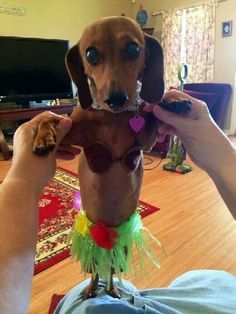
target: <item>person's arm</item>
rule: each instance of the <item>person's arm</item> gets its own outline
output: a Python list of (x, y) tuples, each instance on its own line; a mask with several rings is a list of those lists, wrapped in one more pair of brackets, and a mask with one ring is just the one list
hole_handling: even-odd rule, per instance
[(181, 115), (174, 114), (163, 109), (157, 105), (148, 105), (145, 110), (152, 111), (157, 118), (164, 123), (159, 125), (159, 141), (163, 140), (167, 133), (176, 134), (184, 145), (191, 158), (196, 164), (207, 172), (213, 180), (218, 190), (235, 219), (236, 217), (236, 149), (229, 140), (212, 119), (205, 103), (189, 96), (182, 92), (174, 90), (169, 90), (164, 97), (165, 101), (169, 102), (172, 100), (191, 99), (192, 103), (192, 107), (190, 113)]
[[(43, 113), (20, 127), (16, 132), (14, 139), (14, 154), (11, 168), (4, 181), (0, 186), (0, 237), (1, 241), (0, 254), (0, 314), (23, 313), (27, 313), (29, 303), (32, 281), (34, 262), (38, 222), (38, 198), (43, 188), (54, 174), (56, 166), (55, 155), (55, 150), (47, 156), (39, 157), (32, 153), (33, 141), (37, 127), (40, 121), (47, 113)], [(71, 126), (71, 120), (67, 118), (62, 118), (57, 127), (57, 145), (69, 130)]]

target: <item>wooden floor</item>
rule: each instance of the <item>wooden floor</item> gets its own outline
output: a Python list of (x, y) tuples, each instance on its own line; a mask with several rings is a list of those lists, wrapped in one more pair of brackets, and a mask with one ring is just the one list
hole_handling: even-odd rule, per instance
[[(150, 266), (146, 277), (142, 279), (128, 276), (138, 288), (157, 287), (166, 286), (177, 276), (187, 271), (197, 269), (219, 269), (229, 271), (236, 275), (236, 223), (231, 216), (212, 182), (206, 174), (195, 166), (191, 173), (183, 175), (162, 171), (163, 160), (161, 165), (152, 170), (146, 170), (140, 199), (155, 205), (159, 206), (161, 210), (145, 218), (144, 223), (163, 243), (168, 256), (166, 256), (160, 252), (159, 256), (162, 266), (160, 270)], [(52, 294), (64, 294), (83, 279), (78, 265), (69, 258), (40, 273), (33, 278), (33, 288), (29, 314), (47, 314)], [(59, 165), (76, 172), (78, 160), (70, 161), (57, 161)], [(0, 162), (0, 182), (3, 178), (9, 167), (10, 162)], [(144, 167), (151, 168), (159, 162), (159, 158), (152, 156), (153, 164)]]

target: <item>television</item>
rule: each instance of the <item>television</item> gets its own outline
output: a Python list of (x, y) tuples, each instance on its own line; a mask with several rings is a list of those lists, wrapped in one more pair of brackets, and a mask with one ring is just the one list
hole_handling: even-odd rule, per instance
[(68, 49), (69, 42), (66, 40), (48, 39), (30, 38), (16, 37), (0, 36), (0, 108), (2, 103), (13, 102), (23, 105), (25, 107), (29, 106), (30, 101), (34, 101), (39, 102), (47, 100), (73, 98), (72, 84), (65, 65), (65, 56)]

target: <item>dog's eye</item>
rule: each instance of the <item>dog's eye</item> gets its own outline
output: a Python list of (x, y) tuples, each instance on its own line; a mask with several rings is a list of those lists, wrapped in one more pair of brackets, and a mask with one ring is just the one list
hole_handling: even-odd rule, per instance
[(128, 59), (132, 60), (133, 59), (137, 59), (139, 56), (140, 52), (140, 48), (138, 44), (134, 42), (129, 42), (126, 47), (125, 50), (125, 55)]
[(100, 62), (101, 57), (99, 51), (94, 47), (89, 47), (88, 49), (87, 47), (86, 54), (86, 58), (87, 60), (90, 64), (95, 66), (96, 65)]

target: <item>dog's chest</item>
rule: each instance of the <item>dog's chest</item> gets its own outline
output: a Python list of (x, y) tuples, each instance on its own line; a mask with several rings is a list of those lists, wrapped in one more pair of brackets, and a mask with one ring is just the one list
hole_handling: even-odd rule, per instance
[(100, 134), (100, 139), (101, 141), (105, 141), (108, 146), (112, 148), (115, 154), (120, 154), (125, 150), (126, 150), (132, 146), (135, 142), (135, 136), (129, 129), (126, 125), (122, 126), (113, 125), (109, 126), (104, 125), (106, 126), (101, 127)]
[(128, 114), (117, 115), (113, 114), (109, 114), (104, 117), (97, 116), (97, 123), (91, 123), (91, 127), (87, 129), (86, 136), (89, 143), (96, 142), (102, 142), (107, 145), (113, 150), (115, 154), (119, 156), (122, 152), (128, 149), (133, 145), (135, 145), (135, 141), (136, 135), (132, 130), (129, 125), (129, 121), (131, 114), (127, 113)]

